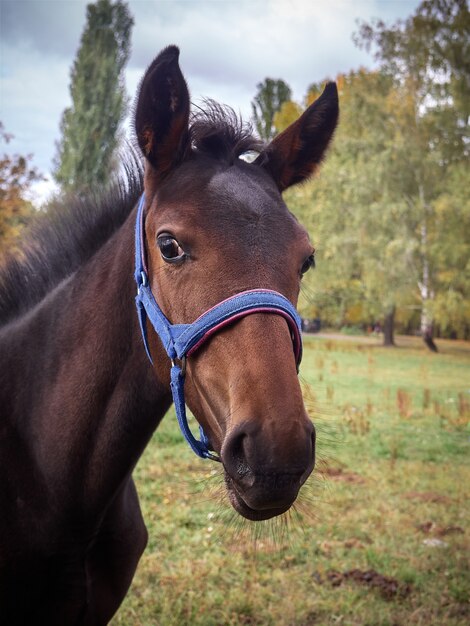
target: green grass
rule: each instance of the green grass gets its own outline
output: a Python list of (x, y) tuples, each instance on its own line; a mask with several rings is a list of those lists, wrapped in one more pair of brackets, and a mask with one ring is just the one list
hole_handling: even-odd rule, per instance
[[(141, 460), (135, 475), (150, 539), (130, 591), (112, 625), (211, 626), (310, 626), (343, 625), (398, 626), (404, 624), (450, 626), (470, 623), (469, 535), (470, 433), (470, 345), (462, 342), (440, 342), (440, 354), (428, 353), (417, 339), (403, 338), (398, 349), (383, 349), (367, 339), (350, 337), (343, 340), (307, 337), (301, 375), (305, 389), (306, 403), (318, 428), (318, 470), (305, 486), (296, 509), (284, 517), (257, 525), (237, 518), (226, 501), (219, 466), (196, 459), (180, 436), (173, 413), (169, 412)], [(343, 575), (354, 568), (390, 578), (397, 593), (386, 594), (387, 579), (383, 578), (374, 586)]]

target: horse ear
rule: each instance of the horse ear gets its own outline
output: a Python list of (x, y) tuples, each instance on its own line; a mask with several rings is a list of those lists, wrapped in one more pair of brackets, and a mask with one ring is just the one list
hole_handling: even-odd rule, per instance
[(337, 87), (335, 83), (329, 82), (320, 97), (302, 114), (300, 118), (272, 140), (266, 148), (257, 158), (254, 162), (265, 168), (272, 176), (281, 192), (293, 185), (302, 182), (312, 175), (321, 161), (330, 142), (337, 124), (339, 112)]
[(138, 143), (147, 161), (153, 168), (159, 179), (164, 178), (178, 163), (182, 161), (190, 145), (188, 125), (189, 121), (190, 101), (188, 89), (178, 63), (179, 55), (179, 49), (175, 46), (168, 46), (154, 60), (146, 72), (141, 83), (135, 111), (135, 127)]

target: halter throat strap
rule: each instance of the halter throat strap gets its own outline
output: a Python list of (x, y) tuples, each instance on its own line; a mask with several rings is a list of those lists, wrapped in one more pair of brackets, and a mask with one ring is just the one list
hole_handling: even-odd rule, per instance
[(219, 457), (211, 451), (209, 441), (200, 425), (200, 440), (196, 439), (189, 428), (186, 412), (184, 392), (185, 369), (186, 359), (196, 352), (211, 336), (225, 327), (250, 314), (265, 313), (281, 315), (286, 321), (290, 329), (296, 362), (298, 370), (302, 356), (301, 320), (296, 310), (290, 301), (278, 292), (265, 289), (254, 289), (235, 294), (212, 307), (190, 324), (172, 324), (161, 310), (153, 294), (149, 284), (145, 248), (145, 227), (144, 218), (145, 198), (143, 194), (139, 202), (135, 227), (135, 278), (137, 286), (136, 305), (141, 332), (148, 359), (153, 363), (147, 336), (147, 319), (149, 320), (158, 336), (171, 362), (171, 388), (177, 419), (183, 434), (191, 448), (198, 456), (220, 461)]

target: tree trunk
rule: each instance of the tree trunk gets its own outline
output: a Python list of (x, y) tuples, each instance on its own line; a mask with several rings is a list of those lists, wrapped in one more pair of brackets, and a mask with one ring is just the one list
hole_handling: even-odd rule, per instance
[(433, 325), (432, 320), (429, 320), (425, 314), (422, 318), (422, 322), (421, 329), (423, 340), (426, 345), (430, 350), (434, 352), (438, 352), (438, 349), (433, 339)]
[(394, 324), (395, 310), (395, 306), (391, 306), (386, 312), (384, 317), (383, 340), (383, 346), (388, 347), (395, 345), (394, 340)]
[(421, 321), (421, 334), (426, 345), (431, 351), (436, 352), (438, 351), (437, 347), (433, 340), (433, 321), (428, 312), (428, 302), (433, 300), (434, 296), (434, 292), (431, 286), (431, 276), (427, 251), (428, 245), (427, 214), (429, 209), (425, 197), (423, 185), (419, 185), (419, 194), (423, 210), (423, 222), (421, 226), (422, 271), (422, 281), (418, 283), (422, 302)]

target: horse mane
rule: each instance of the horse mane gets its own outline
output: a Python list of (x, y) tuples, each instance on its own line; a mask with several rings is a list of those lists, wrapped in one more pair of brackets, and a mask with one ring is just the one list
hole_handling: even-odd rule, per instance
[[(131, 149), (130, 155), (122, 164), (123, 174), (104, 192), (80, 196), (65, 196), (52, 201), (45, 212), (35, 217), (26, 232), (20, 250), (6, 255), (6, 260), (0, 268), (0, 326), (23, 314), (38, 303), (56, 286), (90, 259), (123, 224), (143, 191), (143, 170), (135, 151)], [(189, 133), (194, 154), (208, 155), (231, 164), (245, 152), (258, 152), (264, 144), (253, 136), (250, 125), (244, 124), (239, 116), (229, 107), (221, 105), (211, 100), (206, 100), (204, 109), (200, 108), (191, 116)]]
[(73, 273), (99, 250), (112, 235), (125, 221), (142, 192), (143, 186), (142, 169), (134, 158), (122, 164), (123, 174), (111, 184), (105, 192), (79, 196), (66, 195), (52, 200), (47, 207), (47, 211), (38, 213), (32, 221), (23, 237), (20, 250), (7, 254), (0, 271), (0, 326), (21, 315), (38, 303), (58, 284)]
[(259, 153), (264, 147), (264, 142), (253, 135), (253, 130), (251, 124), (243, 122), (241, 118), (231, 107), (220, 104), (210, 99), (204, 99), (204, 108), (200, 108), (191, 115), (190, 134), (193, 150), (199, 154), (203, 154), (220, 159), (231, 165), (245, 153)]

